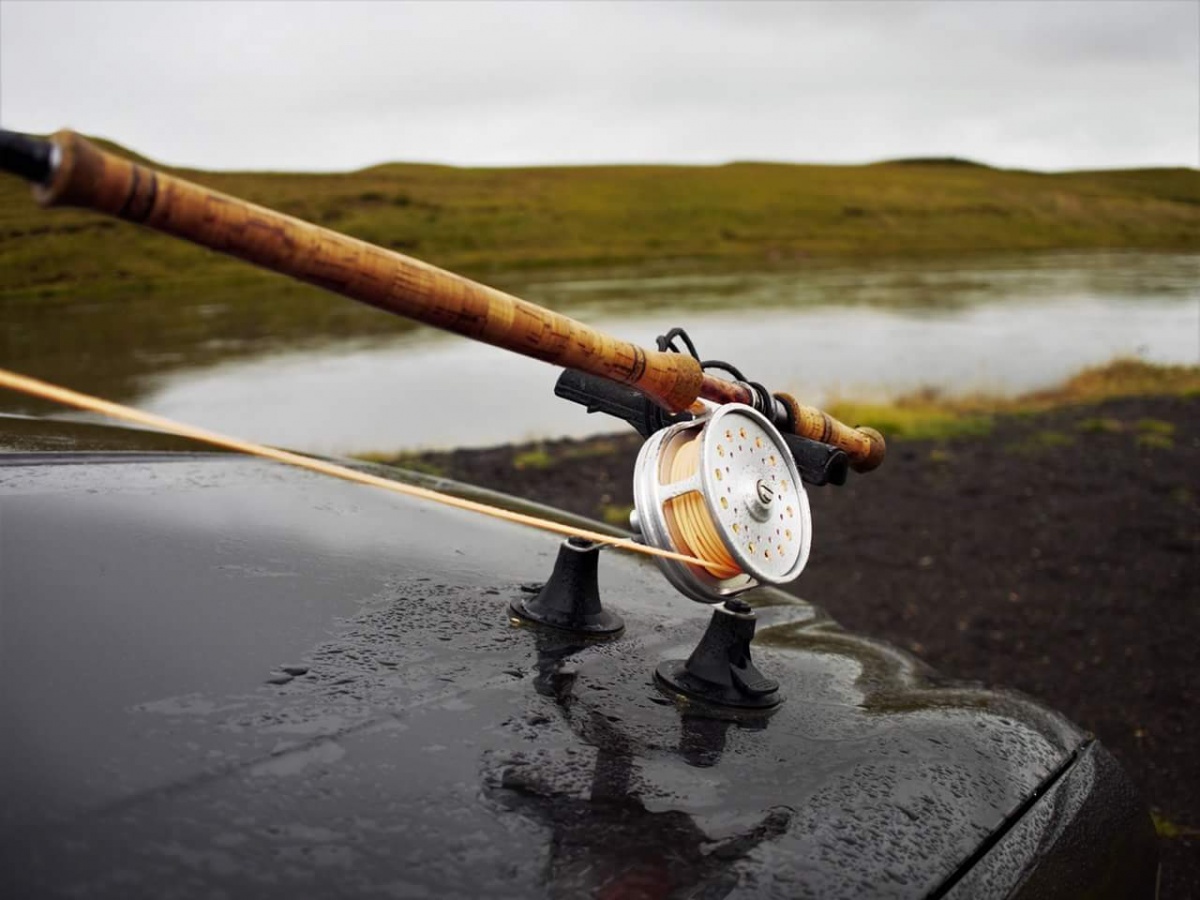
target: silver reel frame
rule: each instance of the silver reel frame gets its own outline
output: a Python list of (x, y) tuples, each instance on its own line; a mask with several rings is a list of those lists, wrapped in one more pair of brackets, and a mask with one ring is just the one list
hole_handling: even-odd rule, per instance
[[(791, 453), (775, 426), (762, 414), (744, 404), (726, 404), (694, 420), (670, 426), (652, 435), (641, 448), (635, 466), (633, 483), (635, 510), (631, 523), (650, 545), (664, 549), (680, 550), (667, 515), (667, 504), (675, 498), (691, 492), (699, 493), (720, 539), (742, 572), (729, 579), (719, 579), (702, 567), (674, 560), (659, 558), (655, 560), (669, 581), (687, 597), (706, 604), (717, 603), (762, 584), (785, 584), (795, 579), (806, 565), (811, 548), (812, 528), (810, 507), (802, 481)], [(765, 433), (795, 490), (796, 506), (793, 525), (799, 534), (800, 551), (795, 561), (783, 573), (766, 571), (760, 561), (747, 555), (721, 526), (722, 517), (713, 499), (717, 494), (711, 462), (721, 429), (729, 420), (749, 419)], [(698, 467), (694, 474), (678, 483), (664, 483), (662, 470), (671, 451), (695, 438), (697, 432), (702, 433)], [(744, 495), (744, 482), (738, 485)]]

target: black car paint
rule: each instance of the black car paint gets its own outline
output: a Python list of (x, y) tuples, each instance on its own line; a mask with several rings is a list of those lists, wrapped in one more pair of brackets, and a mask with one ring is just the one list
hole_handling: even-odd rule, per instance
[(751, 595), (760, 618), (754, 656), (788, 698), (771, 716), (738, 717), (676, 701), (655, 688), (651, 672), (662, 659), (686, 656), (707, 623), (708, 610), (674, 593), (647, 560), (606, 552), (599, 567), (602, 595), (628, 626), (618, 640), (599, 643), (513, 623), (506, 609), (522, 584), (547, 577), (558, 538), (261, 462), (220, 455), (44, 453), (27, 439), (0, 461), (0, 705), (7, 734), (0, 747), (0, 892), (7, 896), (496, 896), (815, 897), (1138, 896), (1153, 892), (1156, 858), (1153, 831), (1138, 796), (1104, 750), (1060, 716), (1021, 696), (945, 680), (898, 649), (844, 632), (818, 608), (769, 589)]

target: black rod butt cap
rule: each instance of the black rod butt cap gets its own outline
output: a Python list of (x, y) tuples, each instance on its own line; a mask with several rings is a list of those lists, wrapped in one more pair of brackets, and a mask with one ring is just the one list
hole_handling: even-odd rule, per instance
[(515, 616), (524, 620), (566, 631), (596, 636), (616, 635), (624, 629), (624, 623), (620, 616), (604, 609), (600, 599), (597, 574), (600, 544), (572, 537), (562, 543), (549, 581), (532, 598), (518, 597), (511, 602), (510, 609)]
[(31, 136), (16, 132), (0, 129), (0, 170), (10, 173), (39, 184), (48, 183), (53, 173), (53, 143), (48, 140)]

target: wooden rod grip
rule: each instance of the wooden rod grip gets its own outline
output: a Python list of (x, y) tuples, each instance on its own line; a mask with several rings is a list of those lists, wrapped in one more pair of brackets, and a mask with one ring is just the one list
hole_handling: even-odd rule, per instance
[(613, 338), (572, 319), (420, 261), (238, 199), (104, 152), (74, 132), (63, 130), (52, 137), (61, 157), (50, 183), (34, 187), (35, 198), (43, 206), (76, 206), (111, 214), (403, 316), (559, 366), (571, 368), (630, 385), (673, 413), (689, 408), (697, 398), (703, 376), (698, 361), (684, 354), (652, 351)]
[(837, 447), (846, 453), (854, 470), (860, 472), (871, 471), (881, 464), (886, 454), (886, 446), (883, 436), (876, 430), (867, 426), (850, 427), (817, 408), (803, 405), (787, 394), (778, 393), (773, 396), (787, 409), (791, 430), (797, 435)]

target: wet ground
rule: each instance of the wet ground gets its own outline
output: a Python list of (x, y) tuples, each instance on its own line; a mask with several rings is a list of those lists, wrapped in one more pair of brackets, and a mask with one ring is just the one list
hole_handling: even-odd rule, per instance
[[(1200, 897), (1200, 687), (1200, 398), (1132, 398), (1001, 420), (988, 438), (897, 443), (884, 467), (843, 487), (811, 490), (815, 535), (811, 563), (794, 587), (797, 593), (826, 607), (847, 628), (890, 640), (949, 675), (1022, 690), (1061, 710), (1108, 745), (1146, 795), (1162, 837), (1164, 898)], [(630, 477), (639, 439), (629, 436), (425, 455), (419, 462), (457, 478), (591, 515), (617, 517), (632, 503)]]

